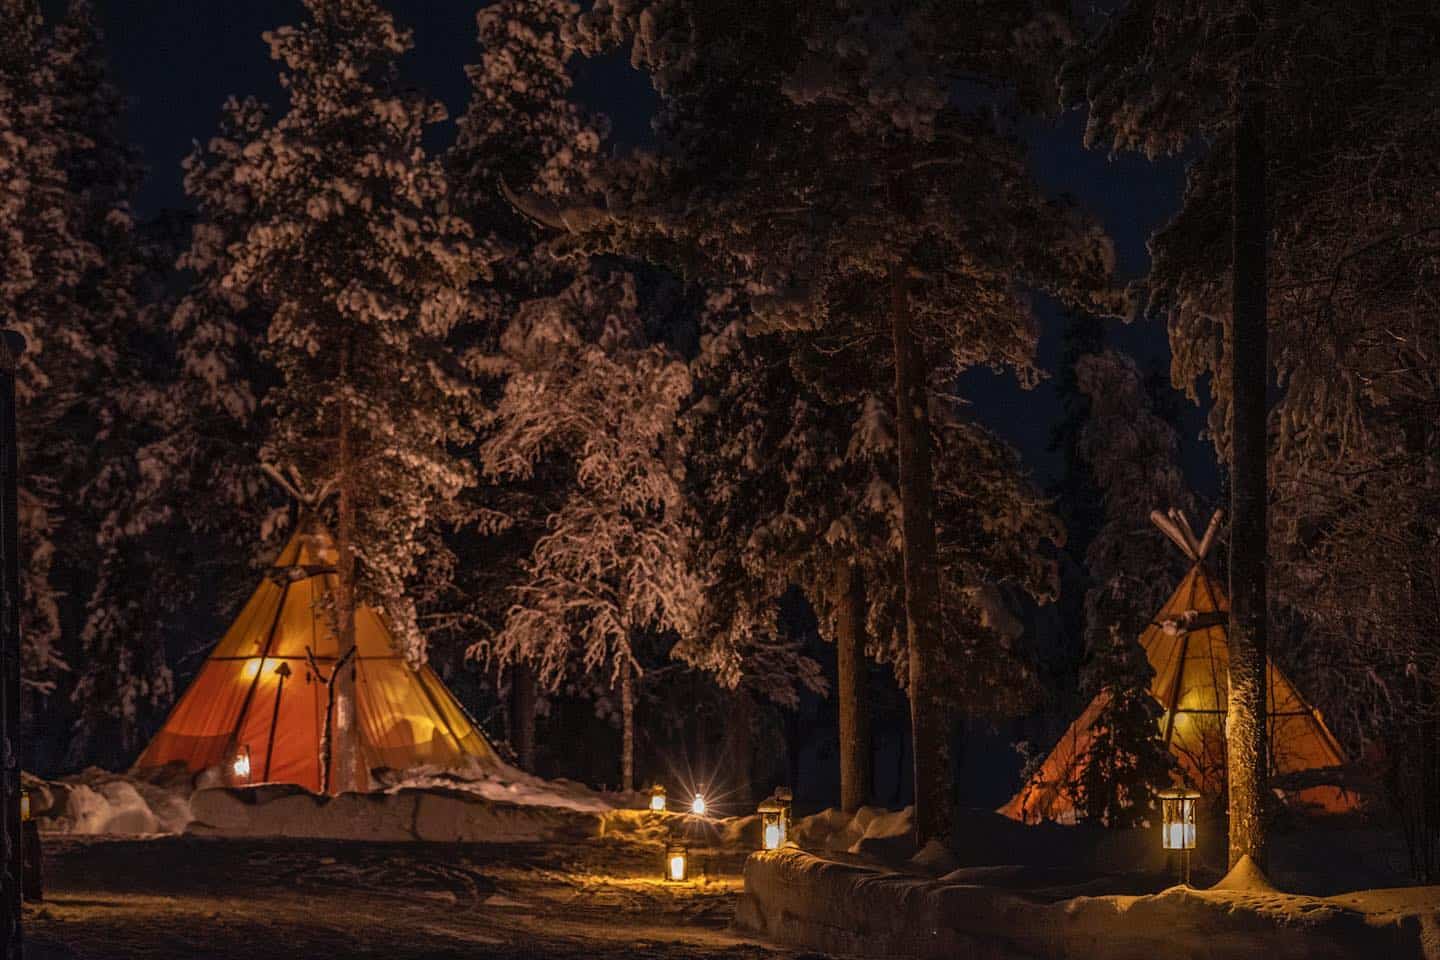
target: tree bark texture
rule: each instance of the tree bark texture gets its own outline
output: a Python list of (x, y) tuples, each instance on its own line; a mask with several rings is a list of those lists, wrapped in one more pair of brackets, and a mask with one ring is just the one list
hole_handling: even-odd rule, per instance
[(0, 955), (7, 960), (19, 960), (23, 956), (22, 931), (21, 880), (23, 873), (23, 849), (21, 811), (21, 649), (17, 490), (18, 468), (15, 381), (17, 362), (26, 345), (22, 337), (10, 330), (0, 332), (0, 445), (0, 855)]
[(634, 711), (632, 681), (633, 666), (627, 660), (621, 664), (619, 687), (622, 712), (622, 779), (621, 790), (632, 792), (635, 788), (634, 763)]
[(837, 692), (841, 806), (844, 811), (853, 813), (869, 800), (871, 753), (867, 672), (865, 653), (865, 629), (866, 599), (863, 573), (847, 558), (842, 558), (837, 565), (835, 589), (836, 616)]
[[(348, 392), (349, 343), (342, 347), (340, 367), (340, 384), (341, 392), (338, 429), (338, 472), (337, 577), (336, 614), (338, 633), (338, 665), (355, 648), (355, 568), (353, 544), (355, 523), (353, 443)], [(355, 666), (348, 663), (334, 679), (335, 705), (333, 725), (331, 793), (362, 791), (368, 787), (368, 779), (362, 767), (355, 694)]]
[(1267, 463), (1266, 392), (1268, 382), (1264, 105), (1258, 86), (1246, 85), (1238, 94), (1233, 160), (1233, 232), (1231, 353), (1232, 443), (1229, 654), (1229, 696), (1227, 720), (1227, 756), (1229, 828), (1228, 860), (1232, 867), (1246, 854), (1263, 869), (1267, 860), (1263, 809), (1267, 778), (1266, 666), (1267, 662)]
[(511, 668), (510, 685), (510, 708), (509, 713), (511, 746), (522, 769), (531, 773), (535, 773), (536, 680), (533, 670), (525, 663), (517, 663)]
[(933, 481), (931, 459), (931, 432), (928, 414), (927, 366), (923, 348), (912, 331), (909, 288), (906, 266), (902, 263), (891, 269), (891, 315), (896, 374), (896, 418), (903, 545), (904, 593), (907, 621), (916, 839), (920, 846), (932, 839), (946, 839), (950, 831), (951, 813), (949, 800), (946, 713), (934, 687), (940, 651), (940, 629), (937, 552), (933, 512)]

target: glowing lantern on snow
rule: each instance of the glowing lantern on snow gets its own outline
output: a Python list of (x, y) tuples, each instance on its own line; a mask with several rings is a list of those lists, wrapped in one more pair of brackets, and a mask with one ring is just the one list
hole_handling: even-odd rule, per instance
[(232, 780), (238, 784), (248, 784), (251, 776), (251, 759), (248, 745), (242, 745), (231, 760), (230, 767), (230, 773)]
[(688, 877), (688, 850), (682, 845), (672, 844), (666, 847), (665, 861), (666, 859), (665, 873), (666, 881), (677, 882), (685, 881)]
[(1201, 795), (1189, 789), (1172, 789), (1160, 793), (1162, 830), (1162, 848), (1168, 851), (1179, 851), (1181, 855), (1181, 882), (1189, 885), (1190, 851), (1196, 847), (1196, 804)]
[(657, 783), (651, 790), (649, 804), (649, 809), (653, 811), (662, 812), (666, 810), (666, 789)]
[(761, 820), (762, 843), (763, 849), (770, 850), (778, 849), (787, 842), (790, 823), (790, 805), (788, 791), (776, 791), (775, 795), (760, 804), (758, 810)]
[(691, 812), (696, 815), (705, 815), (706, 811), (706, 802), (702, 794), (696, 793), (691, 805)]

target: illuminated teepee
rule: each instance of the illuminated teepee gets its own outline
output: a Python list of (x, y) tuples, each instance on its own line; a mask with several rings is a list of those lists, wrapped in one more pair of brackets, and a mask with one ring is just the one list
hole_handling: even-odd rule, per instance
[[(1152, 519), (1185, 553), (1194, 565), (1139, 639), (1155, 674), (1149, 689), (1161, 705), (1160, 732), (1186, 783), (1207, 795), (1218, 796), (1224, 790), (1225, 756), (1224, 728), (1228, 697), (1228, 599), (1220, 585), (1206, 572), (1204, 560), (1218, 529), (1218, 513), (1202, 538), (1196, 538), (1182, 515), (1173, 510), (1169, 517), (1154, 512)], [(1325, 771), (1335, 772), (1346, 763), (1343, 751), (1315, 709), (1309, 705), (1272, 661), (1266, 674), (1271, 777), (1307, 781), (1284, 794), (1290, 802), (1331, 812), (1344, 812), (1357, 806), (1356, 794), (1322, 782)], [(1093, 735), (1093, 726), (1107, 695), (1102, 692), (1069, 728), (1037, 772), (999, 812), (1025, 822), (1044, 820), (1072, 822), (1077, 818), (1072, 788), (1079, 780)]]
[[(327, 682), (339, 659), (339, 644), (323, 603), (336, 586), (336, 546), (326, 530), (312, 521), (294, 535), (134, 767), (155, 768), (179, 762), (194, 771), (220, 765), (231, 784), (286, 782), (321, 792), (327, 768), (321, 745), (328, 731), (327, 712), (332, 710)], [(355, 611), (355, 652), (347, 666), (355, 670), (355, 698), (361, 754), (366, 769), (388, 768), (401, 770), (425, 764), (472, 771), (498, 769), (502, 765), (495, 752), (436, 674), (427, 666), (411, 667), (394, 647), (385, 622), (377, 610), (361, 604)]]

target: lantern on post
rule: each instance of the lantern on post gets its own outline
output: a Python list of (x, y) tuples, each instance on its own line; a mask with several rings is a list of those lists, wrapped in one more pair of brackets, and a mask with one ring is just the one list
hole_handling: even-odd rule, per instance
[(684, 845), (673, 842), (666, 846), (665, 857), (665, 879), (669, 882), (681, 882), (688, 879), (688, 850)]
[(650, 792), (649, 807), (650, 811), (662, 812), (666, 810), (666, 791), (664, 787), (657, 783), (652, 788)]
[(251, 777), (251, 761), (249, 745), (241, 745), (231, 759), (228, 772), (233, 785), (240, 786), (249, 785)]
[(702, 816), (706, 814), (706, 802), (702, 794), (696, 793), (691, 804), (691, 813)]
[(1190, 789), (1173, 789), (1160, 792), (1162, 831), (1162, 848), (1167, 851), (1178, 851), (1181, 859), (1181, 882), (1188, 886), (1190, 879), (1190, 863), (1191, 851), (1196, 847), (1196, 809), (1200, 794)]
[(758, 812), (761, 818), (762, 849), (769, 850), (777, 849), (787, 843), (791, 817), (790, 793), (785, 790), (778, 790), (759, 805)]

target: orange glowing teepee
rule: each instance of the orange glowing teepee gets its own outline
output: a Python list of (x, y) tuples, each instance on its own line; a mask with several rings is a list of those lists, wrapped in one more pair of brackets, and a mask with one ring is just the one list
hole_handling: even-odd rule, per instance
[[(1149, 690), (1163, 707), (1159, 731), (1178, 764), (1180, 776), (1191, 786), (1209, 796), (1219, 796), (1224, 788), (1225, 757), (1224, 724), (1228, 700), (1228, 599), (1220, 585), (1205, 571), (1204, 560), (1220, 523), (1217, 512), (1203, 538), (1196, 538), (1182, 515), (1173, 510), (1169, 518), (1156, 512), (1151, 518), (1185, 553), (1194, 565), (1139, 639), (1155, 674)], [(1280, 780), (1300, 773), (1306, 784), (1284, 792), (1287, 801), (1333, 813), (1350, 811), (1358, 805), (1359, 797), (1344, 788), (1314, 781), (1346, 764), (1344, 753), (1315, 708), (1311, 707), (1273, 662), (1267, 662), (1267, 695), (1271, 777)], [(1106, 695), (1102, 693), (1076, 718), (1039, 769), (999, 812), (1017, 820), (1075, 822), (1076, 812), (1071, 786), (1078, 782)]]
[[(337, 587), (335, 543), (324, 529), (312, 521), (294, 535), (136, 764), (136, 769), (156, 768), (178, 762), (193, 771), (222, 765), (231, 783), (286, 782), (319, 792), (322, 782), (321, 744), (329, 695), (324, 680), (335, 668), (340, 644), (320, 603)], [(412, 668), (396, 650), (384, 620), (374, 608), (362, 605), (356, 609), (355, 698), (361, 753), (366, 769), (385, 767), (398, 770), (424, 765), (471, 770), (500, 768), (498, 755), (430, 667)]]

